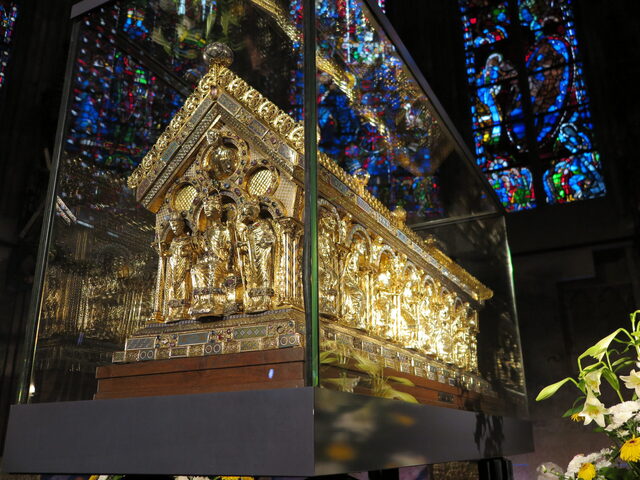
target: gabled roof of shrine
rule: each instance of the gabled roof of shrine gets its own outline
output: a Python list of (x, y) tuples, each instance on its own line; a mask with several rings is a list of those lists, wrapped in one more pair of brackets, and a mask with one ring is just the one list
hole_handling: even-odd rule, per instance
[[(182, 173), (195, 158), (193, 152), (209, 128), (216, 123), (221, 114), (234, 121), (236, 127), (241, 128), (268, 152), (275, 164), (303, 182), (304, 127), (302, 122), (297, 122), (228, 68), (232, 62), (232, 52), (224, 45), (215, 43), (207, 47), (211, 68), (201, 79), (197, 86), (128, 180), (129, 187), (135, 190), (137, 200), (152, 211), (157, 211), (155, 199), (165, 191), (172, 180)], [(366, 189), (366, 183), (357, 177), (349, 174), (325, 154), (318, 153), (318, 162), (324, 169), (319, 169), (319, 180), (329, 184), (374, 219), (380, 227), (388, 231), (424, 260), (442, 272), (474, 299), (480, 301), (493, 297), (493, 292), (440, 250), (432, 239), (421, 238), (405, 224), (402, 215), (394, 214)]]

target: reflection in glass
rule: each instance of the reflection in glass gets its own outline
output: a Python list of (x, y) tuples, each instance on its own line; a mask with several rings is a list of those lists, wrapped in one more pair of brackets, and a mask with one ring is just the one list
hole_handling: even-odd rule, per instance
[[(153, 227), (154, 216), (141, 206), (125, 183), (126, 179), (143, 158), (180, 107), (198, 76), (204, 68), (200, 52), (205, 44), (220, 38), (228, 42), (235, 48), (236, 62), (234, 66), (250, 83), (264, 89), (283, 108), (289, 109), (289, 79), (296, 64), (291, 41), (274, 19), (252, 1), (194, 1), (175, 2), (130, 0), (112, 3), (81, 18), (71, 84), (70, 101), (60, 163), (52, 240), (49, 246), (34, 368), (32, 402), (91, 398), (96, 391), (95, 370), (97, 365), (110, 362), (112, 352), (122, 349), (125, 339), (151, 319), (154, 313), (153, 296), (158, 259)], [(249, 187), (258, 192), (264, 190), (269, 172), (256, 171)], [(178, 202), (187, 202), (190, 192), (185, 191), (176, 197)], [(217, 173), (224, 179), (224, 169)]]

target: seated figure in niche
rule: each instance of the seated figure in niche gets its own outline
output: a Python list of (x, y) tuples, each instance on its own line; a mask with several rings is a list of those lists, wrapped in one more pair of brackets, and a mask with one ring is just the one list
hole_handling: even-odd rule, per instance
[(445, 293), (443, 296), (443, 300), (439, 314), (440, 318), (441, 336), (441, 342), (438, 343), (442, 350), (438, 352), (441, 360), (452, 364), (454, 360), (454, 342), (452, 328), (454, 321), (454, 303), (455, 301), (454, 294), (450, 293)]
[(441, 341), (441, 332), (440, 319), (438, 313), (438, 304), (436, 294), (437, 288), (432, 282), (428, 281), (425, 284), (425, 292), (420, 304), (420, 326), (418, 332), (418, 339), (417, 341), (418, 347), (426, 353), (437, 357), (439, 349), (438, 346)]
[(415, 269), (410, 269), (401, 294), (401, 318), (400, 339), (406, 347), (415, 349), (419, 348), (419, 335), (420, 323), (419, 310), (421, 299), (421, 293), (419, 283), (420, 279)]
[(397, 313), (396, 299), (398, 295), (396, 281), (391, 265), (391, 260), (386, 259), (381, 261), (380, 269), (376, 277), (375, 285), (376, 289), (373, 308), (373, 322), (374, 332), (388, 339), (398, 339), (398, 334), (399, 321)]
[(366, 253), (367, 249), (364, 240), (358, 237), (354, 239), (347, 257), (344, 268), (342, 278), (342, 290), (343, 294), (342, 309), (342, 317), (344, 322), (349, 325), (358, 328), (366, 328), (366, 300), (365, 291), (363, 287), (363, 266), (366, 262)]
[(479, 332), (478, 316), (478, 312), (472, 309), (470, 309), (468, 313), (467, 322), (469, 329), (470, 341), (469, 345), (468, 360), (469, 362), (468, 367), (469, 371), (476, 372), (478, 371), (477, 344), (477, 336)]
[(222, 204), (220, 195), (208, 195), (203, 198), (202, 211), (204, 218), (204, 227), (197, 237), (196, 241), (198, 252), (198, 260), (192, 271), (193, 292), (194, 300), (191, 310), (194, 316), (216, 316), (223, 315), (226, 302), (226, 295), (224, 283), (231, 269), (231, 250), (232, 246), (230, 225), (222, 220)]
[(248, 313), (268, 310), (272, 308), (272, 300), (274, 296), (274, 284), (276, 236), (273, 225), (269, 219), (260, 217), (261, 210), (258, 202), (248, 202), (243, 206), (239, 217), (236, 221), (239, 251), (242, 262), (242, 276), (245, 287), (244, 302), (244, 311)]
[(451, 328), (451, 332), (453, 348), (452, 355), (452, 362), (457, 366), (466, 369), (468, 361), (469, 340), (469, 332), (468, 325), (466, 321), (467, 315), (467, 309), (468, 305), (459, 304), (454, 307)]
[(186, 223), (184, 212), (173, 211), (170, 216), (169, 224), (173, 237), (164, 254), (167, 258), (167, 268), (165, 285), (168, 310), (167, 321), (177, 321), (191, 318), (189, 311), (192, 295), (191, 271), (194, 265), (195, 255), (193, 239)]

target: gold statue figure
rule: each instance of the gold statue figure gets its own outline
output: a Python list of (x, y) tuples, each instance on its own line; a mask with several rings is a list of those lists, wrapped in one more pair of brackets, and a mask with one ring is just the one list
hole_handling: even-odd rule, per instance
[(389, 339), (395, 338), (398, 330), (398, 314), (399, 314), (397, 302), (398, 294), (398, 288), (396, 276), (394, 270), (394, 259), (387, 251), (380, 256), (378, 271), (375, 277), (375, 287), (373, 301), (373, 314), (372, 319), (374, 332), (383, 337)]
[(364, 240), (361, 236), (354, 236), (350, 250), (347, 256), (342, 276), (342, 320), (348, 325), (362, 329), (366, 327), (366, 297), (365, 290), (366, 281), (364, 277), (365, 265), (367, 262), (367, 247)]
[(227, 301), (224, 283), (231, 271), (230, 266), (231, 261), (232, 243), (231, 233), (228, 222), (222, 222), (222, 205), (220, 195), (206, 195), (202, 202), (202, 214), (204, 218), (204, 230), (197, 235), (198, 255), (198, 260), (192, 271), (194, 302), (191, 309), (192, 314), (197, 317), (213, 315), (218, 316), (223, 315)]
[(405, 345), (410, 348), (417, 349), (420, 347), (420, 337), (419, 332), (421, 324), (420, 319), (420, 304), (421, 300), (420, 283), (420, 278), (415, 268), (412, 265), (404, 270), (404, 284), (401, 294), (401, 316), (403, 328), (400, 331), (400, 337)]
[(188, 232), (183, 212), (172, 212), (169, 220), (169, 224), (173, 237), (166, 252), (167, 262), (166, 283), (169, 287), (168, 307), (167, 321), (177, 321), (191, 318), (189, 311), (192, 293), (191, 270), (194, 264), (195, 254), (192, 236)]
[(240, 217), (237, 222), (239, 245), (242, 261), (242, 274), (245, 284), (244, 309), (246, 313), (258, 312), (271, 309), (274, 292), (273, 284), (274, 280), (274, 259), (276, 238), (273, 226), (268, 219), (260, 218), (260, 205), (255, 202), (247, 202), (242, 209)]

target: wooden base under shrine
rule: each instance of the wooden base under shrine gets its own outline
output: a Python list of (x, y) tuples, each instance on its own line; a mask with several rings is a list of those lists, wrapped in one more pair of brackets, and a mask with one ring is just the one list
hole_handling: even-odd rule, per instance
[[(105, 399), (188, 394), (304, 387), (305, 358), (304, 347), (294, 347), (269, 350), (197, 357), (179, 358), (103, 366), (98, 368), (96, 374), (98, 386), (94, 399)], [(385, 367), (383, 377), (402, 377), (414, 385), (392, 384), (395, 390), (410, 394), (421, 404), (498, 414), (504, 414), (506, 410), (514, 414), (518, 410), (517, 405), (509, 406), (495, 395), (471, 391), (461, 386), (421, 377)], [(366, 376), (351, 363), (339, 367), (321, 366), (320, 377), (321, 386), (335, 389), (335, 386), (323, 380), (346, 375), (353, 378)], [(364, 381), (353, 388), (352, 393), (377, 396), (368, 382)]]

